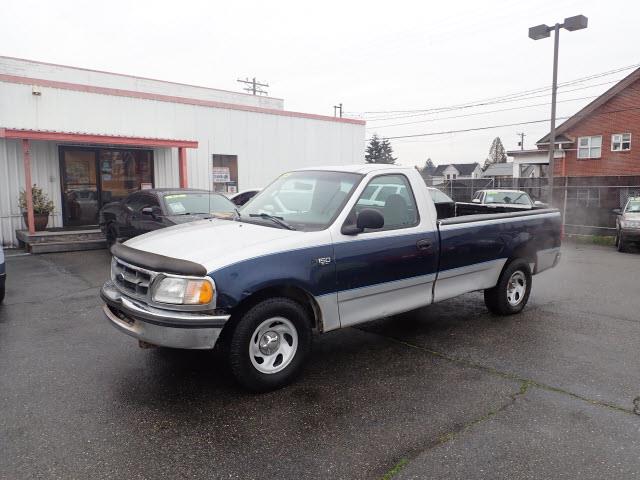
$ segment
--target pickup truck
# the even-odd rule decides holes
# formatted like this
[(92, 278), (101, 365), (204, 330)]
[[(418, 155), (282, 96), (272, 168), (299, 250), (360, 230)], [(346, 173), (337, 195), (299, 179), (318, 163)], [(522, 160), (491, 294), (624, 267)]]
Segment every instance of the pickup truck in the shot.
[[(152, 345), (189, 349), (220, 349), (239, 384), (252, 391), (265, 391), (286, 385), (299, 373), (310, 351), (313, 332), (322, 333), (401, 313), (473, 291), (483, 291), (487, 308), (499, 316), (519, 313), (528, 302), (533, 276), (556, 265), (560, 257), (560, 213), (553, 209), (466, 216), (437, 220), (434, 203), (416, 169), (376, 164), (296, 170), (282, 175), (247, 203), (233, 219), (206, 219), (149, 233), (112, 247), (111, 279), (101, 288), (105, 317), (120, 331), (138, 339), (142, 347)], [(361, 200), (364, 192), (373, 185), (402, 185), (379, 206)]]

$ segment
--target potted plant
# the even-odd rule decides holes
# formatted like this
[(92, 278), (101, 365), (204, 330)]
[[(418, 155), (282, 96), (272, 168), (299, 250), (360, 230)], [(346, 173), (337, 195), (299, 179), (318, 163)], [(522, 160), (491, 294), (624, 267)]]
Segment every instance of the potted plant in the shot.
[[(47, 226), (49, 215), (54, 209), (54, 204), (43, 191), (43, 190), (34, 184), (32, 187), (32, 198), (34, 215), (35, 231), (43, 231)], [(28, 218), (26, 192), (22, 190), (19, 195), (19, 205), (23, 212), (23, 216), (25, 225), (28, 225)]]

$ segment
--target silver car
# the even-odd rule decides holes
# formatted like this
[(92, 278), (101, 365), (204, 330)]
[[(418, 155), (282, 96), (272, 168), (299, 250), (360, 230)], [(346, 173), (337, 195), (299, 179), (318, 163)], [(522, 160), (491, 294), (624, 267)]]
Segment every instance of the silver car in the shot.
[(627, 202), (624, 209), (615, 209), (613, 212), (617, 214), (616, 223), (616, 244), (618, 251), (622, 252), (626, 250), (629, 243), (640, 243), (640, 197), (630, 197)]

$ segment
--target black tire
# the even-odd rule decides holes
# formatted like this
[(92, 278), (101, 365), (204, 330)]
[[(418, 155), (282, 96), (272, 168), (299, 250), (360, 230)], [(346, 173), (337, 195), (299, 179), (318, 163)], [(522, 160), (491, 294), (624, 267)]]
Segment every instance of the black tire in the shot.
[[(532, 276), (529, 264), (525, 259), (514, 259), (504, 268), (496, 286), (490, 289), (484, 290), (484, 298), (487, 308), (493, 313), (500, 315), (510, 315), (518, 313), (526, 306), (530, 295), (532, 284)], [(525, 280), (524, 293), (518, 293), (519, 288), (511, 297), (512, 301), (509, 300), (509, 288), (510, 280), (515, 276), (515, 280), (522, 287), (520, 280)], [(520, 275), (514, 275), (520, 271)]]
[(110, 249), (118, 240), (118, 230), (115, 224), (113, 223), (109, 223), (106, 228), (105, 235), (107, 244), (107, 248)]
[(5, 284), (3, 283), (1, 284), (0, 285), (0, 303), (1, 305), (5, 297)]
[(624, 241), (624, 239), (621, 233), (620, 232), (616, 238), (617, 240), (616, 245), (618, 253), (619, 252), (625, 252), (626, 250), (626, 245)]
[[(258, 303), (244, 312), (228, 335), (228, 344), (224, 350), (228, 358), (231, 371), (240, 385), (246, 389), (255, 392), (264, 392), (280, 388), (292, 382), (300, 372), (311, 349), (312, 336), (311, 323), (306, 311), (299, 303), (287, 298), (271, 298)], [(250, 351), (251, 342), (259, 341), (257, 329), (267, 321), (277, 317), (284, 318), (294, 327), (297, 335), (297, 346), (288, 364), (281, 370), (274, 373), (264, 373), (258, 370), (254, 365)], [(287, 340), (284, 334), (279, 341), (288, 341), (293, 339), (290, 335)], [(277, 363), (277, 354), (273, 354), (273, 357)], [(253, 356), (255, 361), (261, 358)]]

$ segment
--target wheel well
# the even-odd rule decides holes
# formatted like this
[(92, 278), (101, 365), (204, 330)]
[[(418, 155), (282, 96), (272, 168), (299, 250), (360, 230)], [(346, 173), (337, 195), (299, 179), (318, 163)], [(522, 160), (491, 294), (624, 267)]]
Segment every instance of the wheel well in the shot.
[(534, 266), (531, 270), (532, 275), (535, 270), (535, 265), (537, 262), (537, 255), (535, 247), (530, 243), (519, 246), (515, 249), (505, 264), (505, 267), (511, 262), (516, 259), (522, 259), (526, 260), (530, 264), (534, 264)]
[(305, 308), (312, 324), (312, 328), (322, 332), (323, 327), (321, 311), (319, 306), (312, 295), (303, 289), (295, 286), (287, 285), (268, 287), (255, 292), (243, 300), (231, 310), (232, 318), (241, 316), (243, 312), (265, 299), (276, 297), (281, 297), (288, 298), (295, 301)]

